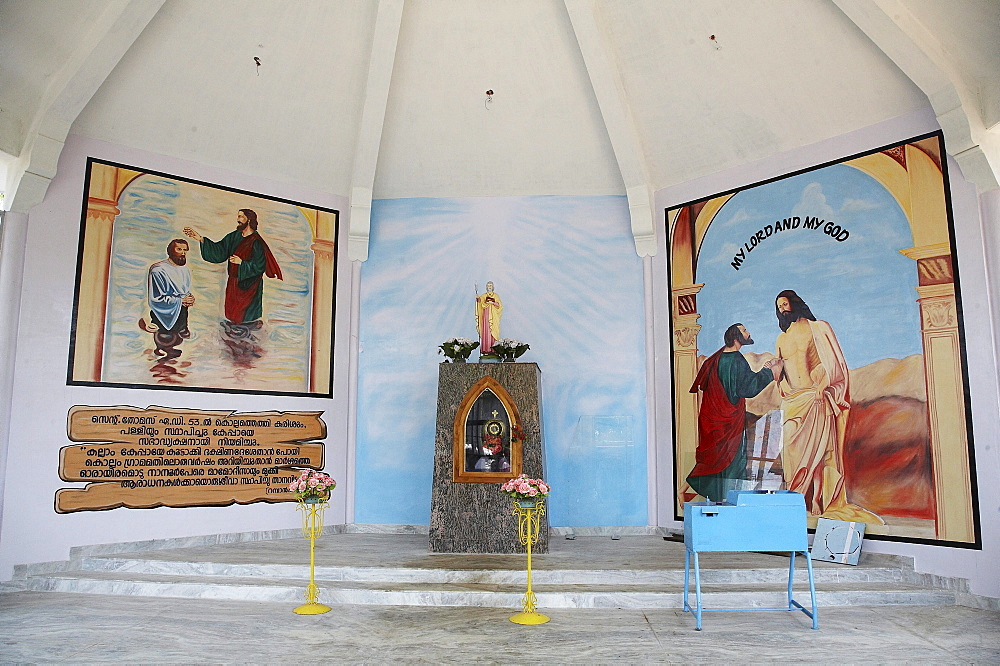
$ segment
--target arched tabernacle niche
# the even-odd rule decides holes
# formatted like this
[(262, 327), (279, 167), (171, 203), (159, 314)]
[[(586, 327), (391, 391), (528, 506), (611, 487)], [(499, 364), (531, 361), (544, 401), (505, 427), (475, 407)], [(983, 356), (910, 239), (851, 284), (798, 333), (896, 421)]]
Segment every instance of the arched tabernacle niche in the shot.
[[(498, 483), (520, 475), (522, 470), (522, 441), (513, 436), (514, 432), (523, 430), (519, 412), (510, 395), (494, 377), (485, 376), (474, 384), (463, 398), (455, 417), (453, 429), (453, 482)], [(501, 450), (493, 455), (484, 450), (483, 433), (500, 437)], [(509, 469), (500, 467), (503, 460), (509, 463)]]

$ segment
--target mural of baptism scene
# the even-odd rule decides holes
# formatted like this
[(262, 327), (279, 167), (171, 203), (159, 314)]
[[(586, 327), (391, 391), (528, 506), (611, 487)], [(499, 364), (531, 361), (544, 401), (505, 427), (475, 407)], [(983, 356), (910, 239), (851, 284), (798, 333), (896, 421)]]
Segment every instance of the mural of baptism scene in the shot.
[(85, 187), (68, 383), (73, 384), (325, 396), (331, 396), (337, 212), (116, 164), (90, 159)]
[(729, 489), (790, 490), (804, 494), (812, 527), (819, 518), (865, 523), (867, 538), (976, 547), (980, 540), (970, 423), (961, 299), (941, 134), (936, 133), (666, 210), (672, 314), (673, 389), (675, 412), (675, 515), (681, 516), (684, 502), (695, 500), (725, 501)]

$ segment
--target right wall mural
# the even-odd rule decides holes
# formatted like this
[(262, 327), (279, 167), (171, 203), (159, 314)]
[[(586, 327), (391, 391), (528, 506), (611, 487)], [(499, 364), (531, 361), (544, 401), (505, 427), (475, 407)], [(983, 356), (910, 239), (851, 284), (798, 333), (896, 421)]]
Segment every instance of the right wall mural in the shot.
[(955, 256), (946, 156), (940, 131), (666, 210), (672, 341), (676, 518), (682, 517), (684, 501), (724, 501), (729, 489), (786, 489), (804, 493), (812, 527), (818, 517), (867, 523), (867, 538), (981, 548), (958, 264)]

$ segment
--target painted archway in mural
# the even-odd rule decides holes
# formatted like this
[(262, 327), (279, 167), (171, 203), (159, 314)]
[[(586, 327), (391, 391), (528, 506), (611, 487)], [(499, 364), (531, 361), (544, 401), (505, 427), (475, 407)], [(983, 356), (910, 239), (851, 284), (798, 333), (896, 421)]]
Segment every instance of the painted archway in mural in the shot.
[[(807, 468), (789, 453), (780, 466), (786, 482), (793, 483), (796, 470), (814, 479), (798, 486), (829, 495), (839, 473), (845, 490), (839, 501), (867, 511), (835, 511), (836, 498), (817, 499), (810, 519), (820, 516), (868, 521), (868, 534), (887, 539), (951, 543), (975, 547), (979, 542), (962, 341), (960, 296), (952, 245), (944, 151), (937, 133), (668, 210), (675, 428), (675, 506), (677, 515), (698, 494), (687, 479), (712, 442), (698, 422), (705, 407), (705, 390), (691, 389), (704, 362), (725, 344), (722, 332), (732, 324), (743, 323), (756, 344), (740, 350), (754, 373), (783, 353), (774, 345), (781, 333), (776, 321), (775, 295), (792, 288), (835, 333), (845, 360), (842, 406), (830, 405), (825, 416), (842, 413), (826, 444), (812, 443), (813, 463)], [(792, 411), (786, 376), (745, 400), (749, 442), (757, 418), (781, 410), (784, 444), (797, 435), (800, 415)], [(813, 360), (809, 366), (817, 375), (816, 386), (825, 381), (823, 363)]]

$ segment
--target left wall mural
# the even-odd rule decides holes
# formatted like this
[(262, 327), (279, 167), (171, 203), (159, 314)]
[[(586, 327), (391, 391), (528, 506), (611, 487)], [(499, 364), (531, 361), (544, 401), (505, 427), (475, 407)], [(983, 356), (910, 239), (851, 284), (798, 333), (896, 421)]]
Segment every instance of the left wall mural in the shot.
[[(347, 424), (347, 337), (332, 335), (335, 313), (349, 329), (349, 308), (336, 308), (350, 291), (350, 265), (338, 260), (338, 214), (348, 202), (343, 196), (250, 174), (235, 172), (70, 134), (44, 202), (31, 210), (21, 251), (23, 262), (17, 340), (0, 529), (0, 580), (9, 580), (15, 565), (66, 559), (70, 549), (80, 546), (226, 534), (267, 534), (301, 526), (291, 482), (316, 469), (338, 480), (326, 514), (329, 524), (346, 522), (353, 492), (343, 434)], [(201, 242), (184, 232), (185, 226), (217, 244), (236, 229), (240, 209), (255, 211), (259, 231), (282, 275), (280, 280), (261, 271), (260, 336), (266, 353), (242, 368), (227, 360), (223, 322), (240, 325), (225, 316), (230, 255), (242, 253), (250, 264), (254, 253), (233, 249), (220, 264), (201, 257)], [(176, 239), (187, 240), (184, 266), (191, 274), (188, 332), (176, 347), (180, 354), (156, 354), (157, 338), (138, 324), (171, 326), (169, 308), (150, 308), (150, 267), (169, 259), (167, 248)], [(181, 379), (152, 372), (156, 364), (189, 374)]]
[(332, 397), (332, 356), (338, 215), (337, 211), (91, 158), (87, 161), (67, 383), (86, 385)]

